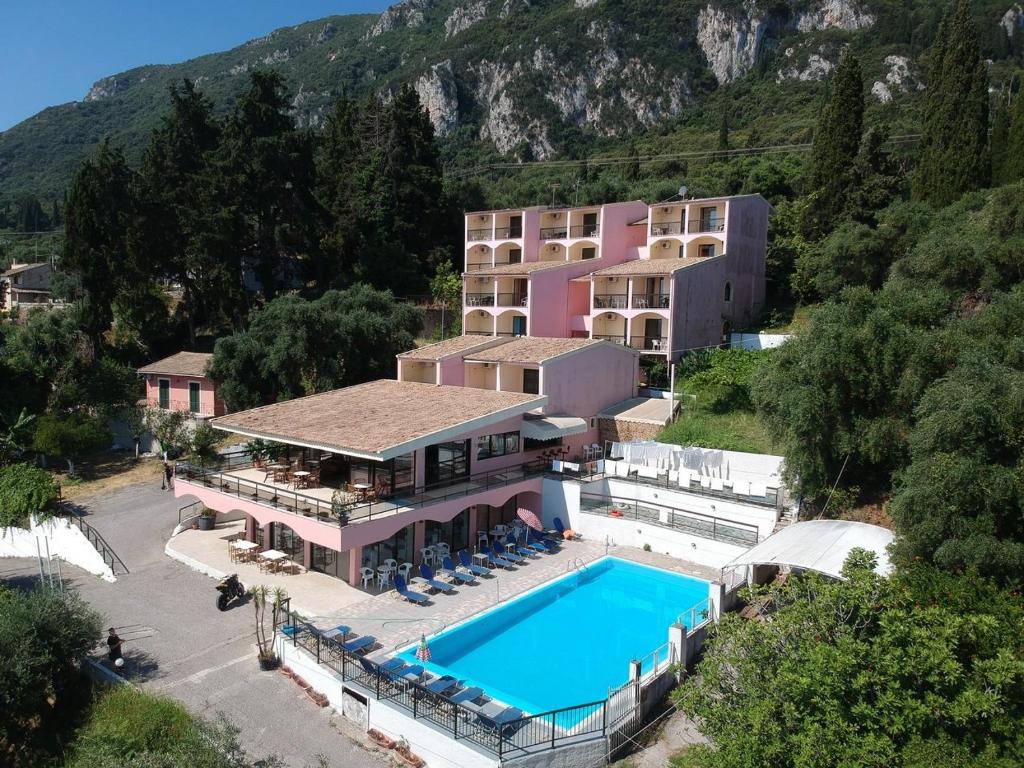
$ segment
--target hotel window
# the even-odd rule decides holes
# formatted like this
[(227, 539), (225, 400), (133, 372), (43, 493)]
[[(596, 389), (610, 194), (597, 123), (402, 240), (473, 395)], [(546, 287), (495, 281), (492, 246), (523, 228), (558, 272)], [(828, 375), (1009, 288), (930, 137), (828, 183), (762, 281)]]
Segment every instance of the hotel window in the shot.
[(702, 258), (709, 258), (715, 256), (715, 248), (714, 244), (705, 244), (699, 246), (698, 256)]
[(169, 395), (170, 387), (170, 381), (166, 379), (160, 379), (158, 382), (158, 403), (160, 408), (165, 409), (169, 409), (170, 405), (170, 399)]
[(191, 413), (200, 413), (200, 384), (197, 382), (189, 382), (189, 409)]
[(508, 432), (490, 435), (482, 435), (477, 438), (477, 452), (476, 456), (478, 460), (519, 453), (520, 434), (517, 430)]
[(470, 441), (468, 440), (454, 441), (427, 446), (425, 450), (425, 479), (427, 487), (455, 482), (469, 475), (469, 460)]
[(509, 249), (509, 258), (508, 262), (511, 264), (516, 264), (521, 263), (522, 259), (522, 253), (521, 249)]
[(587, 260), (596, 258), (596, 247), (586, 247), (581, 249), (581, 256), (582, 260)]
[(539, 369), (523, 369), (523, 393), (532, 394), (539, 394)]

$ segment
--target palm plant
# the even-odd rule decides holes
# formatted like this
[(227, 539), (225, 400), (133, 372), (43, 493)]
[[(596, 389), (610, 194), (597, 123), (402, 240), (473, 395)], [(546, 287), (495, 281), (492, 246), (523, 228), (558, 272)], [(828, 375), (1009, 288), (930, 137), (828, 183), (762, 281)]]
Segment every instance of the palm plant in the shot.
[(287, 597), (286, 591), (281, 587), (272, 588), (266, 585), (253, 585), (248, 589), (248, 594), (252, 601), (254, 607), (256, 624), (256, 640), (258, 648), (258, 657), (261, 667), (269, 669), (277, 665), (278, 658), (274, 649), (274, 635), (273, 628), (268, 638), (265, 622), (268, 605), (268, 601), (273, 600), (270, 604), (272, 619), (272, 627), (276, 627)]
[(35, 415), (30, 414), (23, 408), (15, 420), (9, 421), (0, 412), (0, 467), (18, 459), (25, 451), (28, 428), (35, 419)]

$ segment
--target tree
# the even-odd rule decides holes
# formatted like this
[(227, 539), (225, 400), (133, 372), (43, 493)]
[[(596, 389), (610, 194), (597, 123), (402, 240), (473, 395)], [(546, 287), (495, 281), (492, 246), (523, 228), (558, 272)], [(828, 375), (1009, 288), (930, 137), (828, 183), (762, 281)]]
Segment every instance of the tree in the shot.
[(15, 765), (23, 758), (25, 765), (37, 764), (38, 746), (34, 743), (37, 734), (67, 716), (62, 705), (66, 697), (73, 697), (82, 684), (76, 665), (82, 656), (92, 650), (100, 638), (100, 616), (73, 591), (63, 593), (43, 587), (27, 590), (0, 587), (0, 646), (4, 651), (0, 656), (0, 707), (5, 715), (0, 720), (0, 749)]
[(729, 129), (728, 114), (723, 108), (721, 115), (718, 136), (718, 150), (723, 152), (730, 150), (729, 137)]
[[(1001, 174), (999, 180), (1003, 183), (1010, 183), (1024, 180), (1024, 95), (1018, 93), (1013, 102), (1009, 128), (1006, 141), (1007, 146)], [(1024, 38), (1024, 33), (1019, 34)]]
[(144, 419), (146, 426), (160, 445), (162, 450), (167, 457), (172, 458), (176, 457), (182, 453), (188, 444), (189, 438), (187, 423), (188, 417), (185, 412), (174, 410), (148, 409)]
[[(442, 261), (438, 266), (430, 282), (430, 289), (435, 305), (440, 304), (442, 308), (442, 326), (439, 330), (441, 339), (461, 334), (462, 325), (461, 310), (462, 291), (463, 289), (461, 276), (456, 272), (449, 261)], [(447, 314), (447, 327), (444, 326), (445, 314)]]
[[(674, 700), (694, 719), (712, 743), (698, 757), (703, 768), (823, 768), (858, 765), (971, 765), (1004, 768), (1019, 764), (1023, 744), (1018, 723), (1024, 715), (1024, 656), (1019, 637), (1019, 622), (1024, 619), (1021, 600), (976, 575), (953, 575), (920, 566), (886, 579), (873, 572), (874, 554), (853, 550), (843, 569), (843, 581), (808, 574), (790, 579), (784, 586), (768, 588), (766, 596), (776, 605), (769, 621), (749, 621), (729, 613), (714, 629), (695, 674), (674, 693)], [(921, 762), (927, 754), (939, 756), (939, 762)]]
[(44, 518), (52, 514), (52, 508), (59, 497), (59, 490), (52, 476), (43, 470), (21, 463), (0, 467), (0, 528), (15, 527), (27, 528), (30, 516), (37, 515)]
[(189, 458), (203, 467), (213, 463), (218, 456), (216, 446), (222, 436), (208, 424), (203, 423), (196, 426), (192, 431), (189, 441)]
[(815, 131), (807, 177), (807, 187), (812, 198), (805, 213), (804, 234), (829, 231), (846, 207), (851, 181), (852, 165), (860, 147), (864, 113), (863, 77), (858, 59), (848, 50), (841, 59), (830, 84), (829, 98), (821, 114)]
[(127, 428), (132, 438), (134, 445), (136, 460), (139, 456), (139, 451), (141, 439), (147, 430), (146, 419), (146, 413), (144, 409), (137, 405), (132, 405), (127, 407), (120, 412), (120, 417)]
[(248, 330), (217, 340), (210, 372), (228, 409), (240, 410), (394, 375), (395, 355), (412, 347), (421, 325), (421, 316), (413, 306), (395, 301), (390, 291), (379, 291), (364, 285), (357, 285), (344, 291), (329, 291), (314, 301), (291, 296), (276, 299), (251, 315)]
[(29, 428), (35, 419), (35, 415), (30, 415), (25, 408), (22, 408), (17, 417), (8, 421), (0, 411), (0, 467), (15, 461), (21, 457), (27, 445)]
[(1001, 93), (997, 96), (990, 143), (991, 180), (993, 184), (1000, 184), (1008, 181), (1007, 157), (1010, 125), (1010, 107), (1011, 97), (1009, 93), (1005, 96)]
[(923, 132), (920, 157), (915, 168), (913, 191), (916, 198), (940, 206), (953, 202), (966, 192), (986, 186), (989, 180), (990, 165), (988, 151), (988, 76), (986, 64), (979, 53), (978, 40), (969, 0), (958, 0), (942, 19), (935, 42), (929, 53), (928, 80), (925, 95)]
[(68, 414), (45, 414), (38, 421), (33, 440), (33, 449), (45, 455), (52, 456), (67, 462), (69, 474), (75, 476), (75, 463), (84, 455), (110, 445), (112, 438), (110, 430), (100, 419), (81, 412)]

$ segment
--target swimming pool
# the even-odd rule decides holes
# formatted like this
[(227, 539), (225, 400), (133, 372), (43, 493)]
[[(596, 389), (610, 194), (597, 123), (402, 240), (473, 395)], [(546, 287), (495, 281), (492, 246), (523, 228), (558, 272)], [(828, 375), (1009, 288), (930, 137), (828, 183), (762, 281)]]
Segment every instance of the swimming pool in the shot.
[[(424, 665), (432, 674), (451, 674), (467, 685), (481, 686), (490, 696), (534, 714), (605, 699), (610, 689), (627, 681), (629, 660), (642, 657), (667, 642), (668, 628), (681, 613), (705, 601), (709, 582), (609, 557), (502, 606), (429, 639), (432, 661)], [(415, 664), (415, 646), (398, 655), (405, 660)]]

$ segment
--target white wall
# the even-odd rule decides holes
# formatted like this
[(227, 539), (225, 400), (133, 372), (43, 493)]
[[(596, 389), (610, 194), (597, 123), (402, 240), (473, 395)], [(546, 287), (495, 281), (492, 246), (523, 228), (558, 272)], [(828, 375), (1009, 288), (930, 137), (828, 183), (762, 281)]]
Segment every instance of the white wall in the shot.
[(780, 346), (791, 338), (792, 334), (762, 334), (740, 333), (732, 333), (730, 336), (730, 347), (739, 349), (756, 350), (775, 348)]
[(64, 518), (56, 518), (40, 523), (33, 518), (30, 529), (14, 528), (0, 528), (0, 557), (14, 557), (35, 558), (40, 551), (45, 558), (48, 540), (50, 557), (57, 557), (107, 581), (114, 582), (115, 578), (111, 569), (81, 531)]

